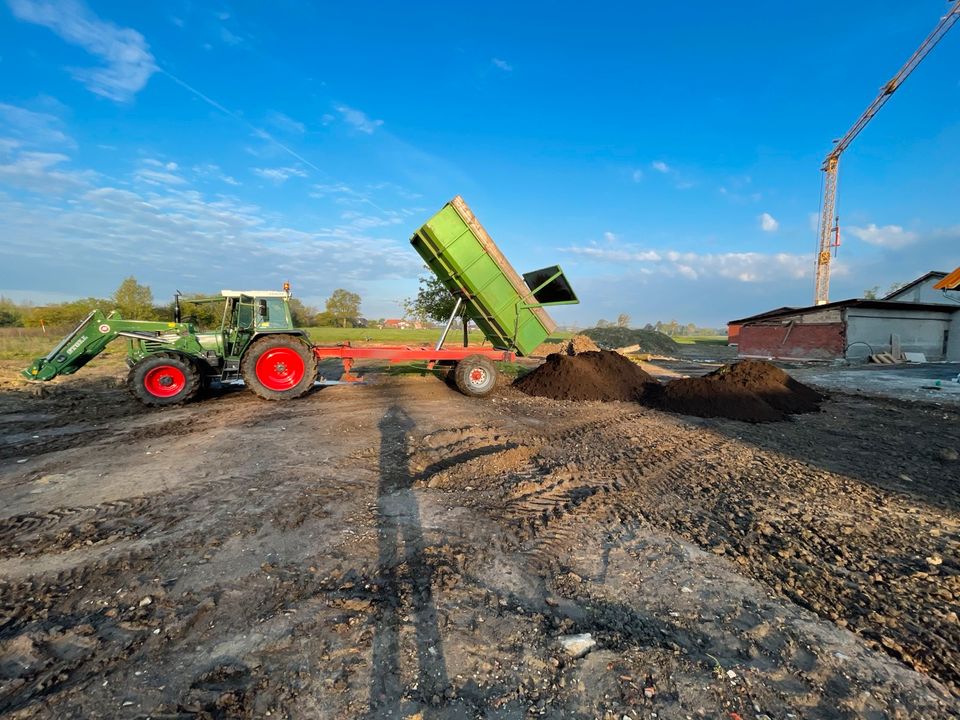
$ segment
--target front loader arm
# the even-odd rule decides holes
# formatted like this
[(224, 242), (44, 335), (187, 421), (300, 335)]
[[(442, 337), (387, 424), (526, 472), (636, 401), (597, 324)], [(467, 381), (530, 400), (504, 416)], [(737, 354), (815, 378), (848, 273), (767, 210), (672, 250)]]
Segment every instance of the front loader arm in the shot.
[(190, 326), (185, 324), (147, 321), (123, 320), (115, 311), (106, 316), (100, 309), (92, 311), (73, 331), (65, 336), (46, 356), (37, 359), (20, 374), (31, 380), (50, 380), (60, 375), (73, 374), (102, 352), (109, 343), (120, 336), (136, 339), (166, 342), (163, 334), (179, 331)]

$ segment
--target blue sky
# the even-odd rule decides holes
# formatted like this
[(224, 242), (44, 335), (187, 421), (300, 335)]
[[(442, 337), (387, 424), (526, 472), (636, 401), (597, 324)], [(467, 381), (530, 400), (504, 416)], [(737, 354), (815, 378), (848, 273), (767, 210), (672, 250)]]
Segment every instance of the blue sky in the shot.
[[(811, 303), (821, 159), (950, 7), (944, 0), (775, 3), (422, 3), (204, 2), (177, 0), (161, 3), (0, 0), (0, 294), (38, 302), (110, 293), (127, 274), (151, 285), (158, 300), (173, 292), (277, 286), (289, 279), (300, 298), (319, 305), (336, 286), (360, 292), (367, 317), (398, 316), (398, 301), (414, 293), (422, 265), (408, 243), (409, 235), (455, 193), (464, 196), (519, 271), (561, 263), (583, 302), (554, 312), (559, 322), (585, 325), (626, 311), (636, 323), (670, 319), (712, 325), (768, 308)], [(952, 31), (842, 157), (839, 199), (843, 244), (834, 271), (831, 299), (857, 296), (865, 289), (960, 265), (960, 30)]]

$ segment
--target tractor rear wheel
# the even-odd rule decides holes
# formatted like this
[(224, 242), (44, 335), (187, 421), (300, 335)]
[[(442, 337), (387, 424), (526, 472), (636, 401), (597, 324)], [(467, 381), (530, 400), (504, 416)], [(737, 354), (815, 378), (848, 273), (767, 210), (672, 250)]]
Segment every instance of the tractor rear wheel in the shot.
[(481, 355), (472, 355), (458, 362), (454, 370), (454, 381), (457, 387), (463, 394), (473, 397), (484, 397), (494, 390), (497, 380), (497, 372), (496, 368), (491, 360)]
[(148, 406), (166, 406), (177, 405), (191, 400), (198, 392), (202, 384), (199, 370), (194, 362), (184, 356), (173, 353), (161, 353), (148, 356), (136, 363), (130, 370), (128, 376), (128, 388), (136, 399)]
[(241, 374), (246, 386), (261, 398), (272, 400), (285, 400), (299, 397), (313, 387), (317, 376), (317, 360), (310, 347), (298, 337), (287, 335), (270, 335), (255, 341), (247, 350), (241, 362)]

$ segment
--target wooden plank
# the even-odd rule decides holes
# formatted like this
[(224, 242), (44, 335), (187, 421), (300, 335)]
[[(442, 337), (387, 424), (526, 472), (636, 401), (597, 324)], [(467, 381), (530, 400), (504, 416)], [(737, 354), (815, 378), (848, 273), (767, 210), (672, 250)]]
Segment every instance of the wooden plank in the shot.
[(894, 358), (898, 360), (902, 359), (902, 355), (901, 342), (899, 334), (891, 334), (891, 354)]
[[(494, 261), (523, 300), (524, 303), (532, 304), (536, 301), (526, 284), (499, 249), (490, 236), (461, 196), (457, 195), (449, 202), (477, 238), (484, 250)], [(549, 335), (556, 330), (556, 324), (543, 307), (530, 309), (543, 325)]]

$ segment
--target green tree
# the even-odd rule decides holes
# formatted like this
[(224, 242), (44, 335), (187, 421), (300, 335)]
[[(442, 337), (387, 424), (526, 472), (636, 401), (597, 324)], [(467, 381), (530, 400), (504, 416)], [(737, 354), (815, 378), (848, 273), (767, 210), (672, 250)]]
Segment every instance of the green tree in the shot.
[(110, 302), (104, 299), (92, 298), (86, 298), (75, 301), (31, 308), (23, 318), (23, 324), (28, 327), (40, 327), (41, 325), (49, 327), (58, 327), (75, 326), (87, 316), (93, 309), (109, 307)]
[(15, 327), (22, 326), (23, 314), (23, 310), (10, 299), (0, 296), (0, 326), (7, 327)]
[(129, 276), (121, 284), (113, 294), (112, 299), (116, 307), (124, 318), (131, 319), (147, 319), (153, 315), (153, 299), (152, 292), (149, 286), (139, 284), (133, 276)]
[(337, 288), (331, 295), (326, 302), (326, 310), (335, 320), (337, 325), (345, 328), (355, 319), (359, 317), (361, 300), (359, 295), (341, 288)]
[[(182, 296), (180, 301), (181, 311), (181, 317), (184, 322), (190, 322), (203, 329), (208, 330), (220, 327), (225, 304), (225, 300), (214, 302), (192, 302), (196, 299), (213, 297), (217, 295), (191, 293)], [(175, 315), (172, 301), (169, 305), (157, 309), (156, 316), (163, 318), (171, 318)]]
[(422, 321), (431, 320), (439, 322), (443, 322), (447, 320), (455, 307), (456, 299), (437, 277), (431, 276), (424, 276), (419, 278), (418, 294), (413, 298), (408, 298), (403, 301), (404, 312), (406, 316)]
[(878, 299), (878, 294), (880, 289), (879, 286), (874, 286), (868, 289), (863, 292), (863, 299), (874, 300)]
[(307, 327), (315, 323), (315, 317), (319, 312), (317, 308), (306, 305), (297, 298), (290, 297), (289, 304), (292, 322), (295, 327)]

